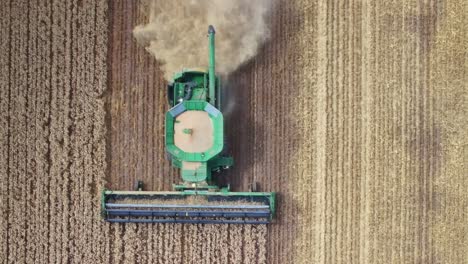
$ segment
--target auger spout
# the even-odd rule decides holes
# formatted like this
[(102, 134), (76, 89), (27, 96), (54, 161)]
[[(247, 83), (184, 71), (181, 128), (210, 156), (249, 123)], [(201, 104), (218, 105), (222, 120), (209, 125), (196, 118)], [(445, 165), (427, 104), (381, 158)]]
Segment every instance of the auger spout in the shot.
[(215, 85), (216, 81), (215, 72), (215, 30), (213, 26), (209, 25), (208, 29), (209, 45), (209, 101), (213, 106), (215, 103)]

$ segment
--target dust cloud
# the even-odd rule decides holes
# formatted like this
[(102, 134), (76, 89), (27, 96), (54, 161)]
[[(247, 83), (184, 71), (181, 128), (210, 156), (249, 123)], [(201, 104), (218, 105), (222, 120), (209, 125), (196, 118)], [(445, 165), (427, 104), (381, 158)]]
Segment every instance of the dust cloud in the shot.
[(133, 33), (138, 42), (146, 48), (161, 63), (166, 79), (170, 80), (174, 73), (185, 68), (208, 67), (208, 42), (207, 33), (208, 25), (214, 25), (216, 32), (216, 68), (217, 72), (225, 75), (233, 71), (243, 63), (255, 56), (259, 46), (269, 38), (270, 30), (266, 20), (272, 8), (273, 0), (174, 0), (170, 1), (156, 0), (147, 0), (141, 6), (148, 15), (147, 23), (135, 27)]

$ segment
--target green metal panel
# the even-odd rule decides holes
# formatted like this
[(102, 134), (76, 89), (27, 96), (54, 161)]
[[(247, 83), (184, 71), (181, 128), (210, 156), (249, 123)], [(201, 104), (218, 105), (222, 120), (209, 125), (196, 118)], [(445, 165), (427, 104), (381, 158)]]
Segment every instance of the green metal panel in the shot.
[(177, 168), (181, 168), (182, 166), (182, 165), (181, 161), (175, 158), (172, 158), (172, 165)]
[(182, 172), (181, 170), (182, 177), (184, 181), (194, 183), (198, 182), (202, 182), (208, 180), (209, 176), (212, 174), (208, 171), (208, 167), (206, 162), (201, 162), (200, 167), (195, 170), (190, 170), (184, 169), (183, 165), (182, 168)]
[(217, 102), (216, 100), (216, 106), (221, 112), (223, 111), (222, 108), (221, 94), (222, 90), (221, 92), (222, 87), (221, 84), (221, 80), (218, 76), (217, 81), (216, 97), (217, 99), (216, 98)]

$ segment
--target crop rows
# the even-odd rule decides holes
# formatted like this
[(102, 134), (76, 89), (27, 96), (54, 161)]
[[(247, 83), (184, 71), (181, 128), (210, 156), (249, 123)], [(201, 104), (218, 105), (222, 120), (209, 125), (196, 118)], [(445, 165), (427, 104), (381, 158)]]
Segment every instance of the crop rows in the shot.
[(129, 191), (137, 179), (143, 180), (147, 190), (169, 190), (179, 179), (178, 172), (171, 167), (164, 154), (164, 114), (167, 109), (165, 82), (158, 62), (133, 40), (132, 29), (147, 19), (139, 1), (72, 1), (6, 0), (0, 9), (0, 201), (0, 263), (401, 263), (462, 263), (466, 260), (467, 234), (468, 182), (466, 178), (467, 99), (466, 80), (466, 5), (461, 1), (332, 1), (278, 0), (268, 21), (271, 25), (271, 40), (261, 47), (256, 57), (225, 79), (227, 112), (226, 117), (229, 145), (235, 160), (235, 168), (222, 176), (237, 191), (246, 191), (250, 182), (259, 182), (261, 191), (278, 191), (277, 223), (266, 226), (241, 225), (107, 224), (100, 217), (100, 192), (104, 187)]
[(1, 72), (2, 94), (1, 99), (2, 115), (2, 157), (1, 176), (2, 187), (1, 202), (2, 214), (1, 263), (37, 263), (82, 262), (97, 263), (106, 258), (105, 226), (96, 221), (99, 217), (98, 189), (102, 188), (105, 164), (105, 142), (104, 103), (101, 97), (106, 87), (107, 20), (105, 14), (107, 7), (104, 2), (84, 1), (80, 4), (60, 1), (8, 1), (2, 4), (2, 41)]

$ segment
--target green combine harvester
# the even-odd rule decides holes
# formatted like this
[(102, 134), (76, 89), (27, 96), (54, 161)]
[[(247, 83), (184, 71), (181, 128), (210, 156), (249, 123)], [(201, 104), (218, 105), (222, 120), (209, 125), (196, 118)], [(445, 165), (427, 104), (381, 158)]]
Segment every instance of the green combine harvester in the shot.
[(209, 70), (184, 70), (174, 75), (173, 82), (168, 85), (168, 100), (171, 108), (166, 114), (165, 137), (165, 145), (173, 166), (181, 170), (182, 183), (173, 186), (174, 190), (165, 192), (143, 191), (143, 183), (138, 181), (135, 187), (135, 191), (123, 191), (103, 190), (102, 195), (102, 214), (106, 221), (112, 222), (165, 223), (267, 224), (274, 218), (275, 210), (275, 192), (257, 192), (254, 184), (249, 192), (231, 192), (229, 186), (221, 187), (216, 184), (216, 178), (213, 173), (228, 169), (233, 165), (233, 158), (223, 154), (224, 144), (224, 120), (221, 111), (221, 87), (220, 80), (215, 73), (215, 29), (210, 25), (208, 29), (209, 45)]

